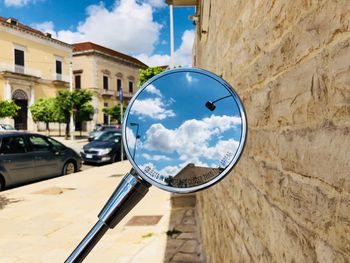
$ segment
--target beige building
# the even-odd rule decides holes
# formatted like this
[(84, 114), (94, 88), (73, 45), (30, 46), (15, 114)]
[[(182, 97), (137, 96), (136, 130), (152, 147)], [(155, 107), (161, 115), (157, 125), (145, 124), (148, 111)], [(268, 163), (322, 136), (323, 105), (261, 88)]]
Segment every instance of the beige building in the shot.
[(147, 68), (145, 64), (135, 58), (99, 45), (89, 42), (80, 43), (74, 44), (73, 61), (73, 81), (75, 89), (88, 89), (93, 91), (93, 100), (92, 104), (95, 109), (95, 113), (93, 119), (86, 128), (90, 130), (95, 124), (100, 123), (109, 124), (110, 120), (102, 111), (103, 108), (108, 108), (115, 105), (120, 104), (119, 95), (121, 89), (123, 93), (123, 103), (126, 104), (131, 98), (137, 90), (137, 84), (139, 80), (139, 70)]
[(15, 18), (7, 18), (0, 17), (0, 100), (14, 100), (21, 108), (17, 116), (14, 120), (10, 119), (0, 121), (12, 124), (18, 129), (23, 130), (36, 130), (37, 126), (33, 121), (28, 107), (40, 98), (54, 97), (57, 91), (69, 88), (69, 63), (71, 62), (73, 46), (52, 38), (50, 34), (46, 34), (20, 23)]

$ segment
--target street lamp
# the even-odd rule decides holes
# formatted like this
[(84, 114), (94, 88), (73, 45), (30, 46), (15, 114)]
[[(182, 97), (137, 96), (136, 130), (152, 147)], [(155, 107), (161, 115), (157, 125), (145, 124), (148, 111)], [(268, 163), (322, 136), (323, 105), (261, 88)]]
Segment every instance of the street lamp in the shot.
[(134, 127), (135, 126), (137, 127), (136, 130), (135, 143), (133, 153), (133, 159), (135, 158), (135, 154), (137, 142), (137, 139), (141, 138), (140, 137), (138, 133), (139, 129), (139, 123), (135, 123), (131, 122), (130, 125)]
[(215, 103), (221, 100), (232, 96), (233, 95), (230, 95), (223, 97), (213, 101), (207, 101), (205, 105), (210, 111), (214, 111), (216, 107)]

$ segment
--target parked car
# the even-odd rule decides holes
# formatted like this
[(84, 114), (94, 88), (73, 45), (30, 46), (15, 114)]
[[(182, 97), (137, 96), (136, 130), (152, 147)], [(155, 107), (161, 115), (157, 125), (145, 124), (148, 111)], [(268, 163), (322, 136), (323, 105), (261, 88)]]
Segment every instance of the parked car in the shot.
[(112, 130), (119, 129), (121, 128), (117, 125), (96, 125), (93, 131), (91, 131), (88, 135), (88, 141), (90, 142), (92, 141), (101, 134), (102, 134), (103, 131), (108, 130)]
[[(102, 132), (96, 139), (89, 143), (84, 146), (82, 151), (81, 156), (84, 162), (89, 163), (93, 163), (97, 164), (102, 163), (110, 163), (122, 160), (121, 159), (121, 144), (122, 146), (121, 137), (121, 132), (118, 128), (113, 130), (107, 130)], [(125, 151), (124, 153), (124, 159), (126, 159)]]
[(0, 189), (10, 186), (29, 182), (61, 175), (70, 174), (80, 170), (82, 163), (81, 157), (72, 149), (49, 137), (40, 134), (8, 131), (9, 132), (0, 132)]
[(0, 131), (4, 130), (8, 130), (15, 131), (17, 130), (12, 126), (8, 124), (0, 124)]

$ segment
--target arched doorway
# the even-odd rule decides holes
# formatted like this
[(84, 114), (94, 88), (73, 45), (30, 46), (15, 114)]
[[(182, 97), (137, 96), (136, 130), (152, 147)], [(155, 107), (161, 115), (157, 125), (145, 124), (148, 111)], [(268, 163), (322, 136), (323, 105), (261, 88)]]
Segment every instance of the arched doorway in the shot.
[(28, 97), (24, 90), (18, 89), (13, 92), (12, 97), (13, 101), (19, 106), (22, 108), (18, 111), (16, 118), (15, 116), (14, 121), (15, 129), (20, 130), (27, 130), (28, 112)]

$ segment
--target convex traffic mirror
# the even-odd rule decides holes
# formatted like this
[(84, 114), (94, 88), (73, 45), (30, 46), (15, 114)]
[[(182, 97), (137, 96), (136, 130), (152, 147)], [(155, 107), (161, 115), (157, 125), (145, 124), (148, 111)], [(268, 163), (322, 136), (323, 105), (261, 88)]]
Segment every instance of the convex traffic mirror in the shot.
[(196, 69), (176, 69), (158, 75), (145, 84), (130, 102), (126, 112), (123, 128), (124, 144), (128, 158), (139, 175), (150, 183), (168, 191), (182, 193), (197, 191), (219, 181), (224, 177), (237, 161), (244, 146), (246, 135), (246, 119), (242, 104), (238, 96), (227, 83), (217, 76), (207, 71)]
[(124, 178), (118, 186), (98, 216), (98, 221), (65, 262), (71, 263), (82, 262), (88, 254), (109, 228), (114, 228), (120, 221), (144, 196), (152, 184), (169, 192), (182, 193), (194, 192), (208, 187), (218, 182), (234, 167), (242, 152), (246, 138), (246, 118), (242, 103), (237, 95), (230, 85), (217, 76), (207, 71), (196, 69), (177, 69), (167, 71), (154, 77), (142, 86), (129, 103), (123, 123), (122, 134), (124, 149), (133, 168)]

